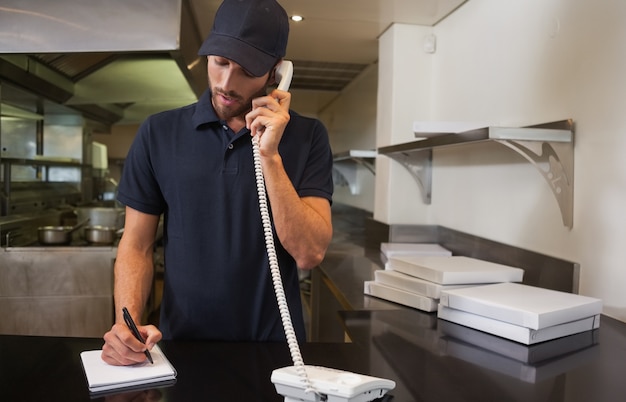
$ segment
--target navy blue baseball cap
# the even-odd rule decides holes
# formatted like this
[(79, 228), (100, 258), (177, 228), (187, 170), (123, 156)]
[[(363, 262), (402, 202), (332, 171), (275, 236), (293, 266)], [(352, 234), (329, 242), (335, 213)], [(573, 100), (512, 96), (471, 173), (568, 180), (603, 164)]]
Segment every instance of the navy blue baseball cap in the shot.
[(251, 74), (258, 77), (262, 76), (270, 71), (277, 61), (285, 56), (289, 31), (289, 23), (287, 13), (276, 0), (224, 0), (217, 11), (211, 33), (199, 49), (198, 55), (215, 55), (227, 58), (234, 61)]

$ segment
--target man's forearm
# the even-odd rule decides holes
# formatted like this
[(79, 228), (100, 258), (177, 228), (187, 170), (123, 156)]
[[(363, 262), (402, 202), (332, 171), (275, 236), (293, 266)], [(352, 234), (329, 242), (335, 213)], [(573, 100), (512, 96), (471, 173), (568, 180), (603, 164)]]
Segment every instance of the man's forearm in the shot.
[(330, 206), (327, 200), (314, 197), (300, 198), (284, 170), (281, 157), (277, 155), (271, 158), (264, 158), (263, 165), (266, 186), (273, 216), (273, 220), (279, 240), (283, 246), (294, 258), (299, 267), (303, 269), (313, 268), (321, 262), (332, 237), (332, 224), (330, 218)]
[(132, 316), (137, 320), (141, 320), (142, 315), (151, 291), (153, 275), (153, 269), (152, 258), (140, 257), (131, 257), (126, 253), (122, 252), (123, 255), (119, 255), (115, 265), (115, 270), (114, 293), (116, 312), (116, 322), (124, 322), (121, 313), (122, 307), (127, 307)]

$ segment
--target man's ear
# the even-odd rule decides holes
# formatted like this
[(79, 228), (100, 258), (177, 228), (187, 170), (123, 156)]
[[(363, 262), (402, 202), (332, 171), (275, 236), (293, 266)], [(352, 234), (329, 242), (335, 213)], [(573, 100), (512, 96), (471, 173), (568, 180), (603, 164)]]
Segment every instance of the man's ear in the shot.
[(282, 59), (279, 59), (275, 64), (270, 71), (270, 73), (268, 79), (268, 83), (270, 86), (273, 85), (277, 85), (278, 83), (276, 80), (276, 70), (278, 66), (282, 61)]

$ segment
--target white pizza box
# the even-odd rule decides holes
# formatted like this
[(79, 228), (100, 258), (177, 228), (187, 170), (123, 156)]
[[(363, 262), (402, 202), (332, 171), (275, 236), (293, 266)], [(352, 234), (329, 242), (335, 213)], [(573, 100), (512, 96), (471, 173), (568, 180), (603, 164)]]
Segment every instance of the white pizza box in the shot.
[(595, 298), (559, 291), (515, 283), (499, 283), (479, 286), (446, 290), (441, 292), (440, 303), (444, 306), (536, 330), (601, 314), (602, 310), (602, 301)]
[(433, 312), (437, 310), (438, 303), (435, 299), (401, 290), (371, 281), (364, 281), (364, 293), (368, 295), (376, 297), (427, 312)]
[(390, 258), (384, 269), (397, 271), (412, 276), (445, 285), (464, 284), (479, 284), (503, 282), (522, 282), (524, 271), (518, 268), (464, 256), (402, 256)]
[(438, 323), (437, 328), (442, 341), (466, 344), (479, 350), (483, 350), (527, 364), (537, 364), (547, 360), (556, 358), (588, 348), (597, 344), (599, 331), (597, 330), (586, 331), (530, 345), (523, 344), (462, 325), (441, 319)]
[(438, 244), (428, 243), (390, 243), (381, 243), (381, 259), (385, 264), (389, 258), (397, 256), (413, 255), (432, 256), (451, 256), (452, 252)]
[(600, 315), (595, 315), (560, 324), (539, 329), (534, 329), (498, 320), (456, 309), (447, 307), (440, 303), (438, 307), (438, 318), (442, 319), (502, 337), (511, 340), (528, 345), (546, 341), (598, 328), (600, 323)]
[(518, 379), (527, 383), (534, 383), (550, 379), (572, 370), (574, 368), (587, 364), (598, 356), (599, 348), (595, 344), (588, 347), (547, 360), (539, 364), (527, 364), (489, 351), (472, 345), (449, 338), (441, 341), (439, 351), (443, 354), (457, 358), (483, 368)]
[(435, 299), (439, 299), (441, 291), (457, 288), (471, 286), (475, 286), (470, 284), (454, 285), (443, 285), (418, 278), (395, 271), (389, 270), (376, 270), (374, 273), (375, 282), (381, 284), (408, 292), (417, 294)]

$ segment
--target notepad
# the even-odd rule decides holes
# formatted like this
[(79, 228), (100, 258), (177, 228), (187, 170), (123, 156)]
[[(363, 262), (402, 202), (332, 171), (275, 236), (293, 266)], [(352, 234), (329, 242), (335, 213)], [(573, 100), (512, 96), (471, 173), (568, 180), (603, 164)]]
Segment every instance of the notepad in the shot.
[(88, 384), (89, 391), (92, 393), (99, 393), (114, 390), (119, 390), (139, 387), (145, 385), (163, 383), (167, 383), (168, 385), (176, 379), (177, 372), (167, 359), (159, 347), (155, 345), (151, 351), (154, 365), (147, 361), (140, 364), (129, 366), (114, 366), (106, 363), (101, 359), (102, 350), (93, 350), (81, 352), (80, 356)]

